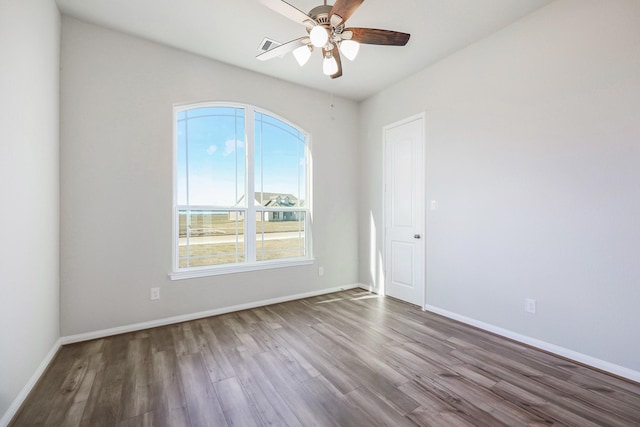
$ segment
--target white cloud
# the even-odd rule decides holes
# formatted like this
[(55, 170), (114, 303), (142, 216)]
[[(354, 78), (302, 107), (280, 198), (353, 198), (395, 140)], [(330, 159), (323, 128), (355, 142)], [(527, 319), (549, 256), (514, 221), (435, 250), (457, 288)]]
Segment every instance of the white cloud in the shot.
[(214, 154), (217, 150), (217, 146), (215, 145), (210, 145), (206, 151), (208, 155), (210, 155)]
[(238, 140), (228, 140), (226, 141), (225, 142), (225, 150), (224, 155), (227, 156), (235, 152), (236, 148), (240, 149), (244, 148), (244, 141)]

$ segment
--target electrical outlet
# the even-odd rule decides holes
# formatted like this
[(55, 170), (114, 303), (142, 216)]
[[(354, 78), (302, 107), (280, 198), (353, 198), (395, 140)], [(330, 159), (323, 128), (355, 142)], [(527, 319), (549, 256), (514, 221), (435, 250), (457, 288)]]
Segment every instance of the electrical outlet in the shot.
[(318, 276), (322, 277), (324, 274), (324, 269), (323, 267), (319, 267), (318, 270)]
[(536, 313), (536, 300), (534, 299), (525, 299), (525, 311), (529, 313), (534, 314)]
[(150, 288), (150, 300), (156, 300), (160, 299), (160, 287)]

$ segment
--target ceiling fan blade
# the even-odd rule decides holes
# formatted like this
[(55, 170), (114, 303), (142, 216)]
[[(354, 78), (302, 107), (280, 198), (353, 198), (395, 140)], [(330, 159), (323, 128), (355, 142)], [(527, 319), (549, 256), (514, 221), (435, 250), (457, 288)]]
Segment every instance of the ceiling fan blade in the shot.
[(330, 21), (333, 26), (337, 26), (341, 24), (349, 18), (362, 3), (365, 0), (336, 0), (336, 1), (331, 10), (329, 16)]
[(262, 53), (257, 55), (256, 58), (263, 61), (271, 59), (282, 56), (292, 51), (301, 46), (307, 45), (310, 41), (308, 36), (304, 36), (297, 39), (292, 40), (274, 48), (268, 50)]
[(312, 26), (316, 23), (305, 13), (294, 6), (282, 0), (259, 0), (262, 4), (280, 14), (298, 23), (302, 24), (306, 26)]
[(342, 65), (340, 53), (337, 44), (334, 44), (334, 47), (332, 51), (332, 54), (336, 61), (338, 66), (338, 71), (330, 76), (332, 80), (333, 79), (337, 78), (342, 76)]
[(406, 45), (410, 37), (411, 34), (394, 31), (378, 29), (360, 28), (346, 28), (342, 35), (342, 39), (350, 39), (361, 43), (368, 44), (383, 45), (402, 46)]

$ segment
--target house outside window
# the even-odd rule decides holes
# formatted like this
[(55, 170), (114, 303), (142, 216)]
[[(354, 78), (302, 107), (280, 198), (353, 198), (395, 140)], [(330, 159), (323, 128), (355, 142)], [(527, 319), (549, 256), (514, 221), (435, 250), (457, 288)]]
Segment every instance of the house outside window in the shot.
[(311, 263), (309, 151), (309, 135), (301, 129), (270, 113), (249, 105), (223, 103), (201, 103), (174, 107), (174, 262), (172, 279), (176, 279), (298, 265)]

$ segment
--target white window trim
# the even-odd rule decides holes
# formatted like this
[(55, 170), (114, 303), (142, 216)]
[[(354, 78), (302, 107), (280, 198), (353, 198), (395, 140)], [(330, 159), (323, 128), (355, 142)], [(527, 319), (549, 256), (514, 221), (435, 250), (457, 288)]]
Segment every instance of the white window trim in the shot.
[(213, 267), (193, 267), (187, 271), (174, 272), (169, 275), (171, 280), (178, 280), (203, 277), (255, 271), (262, 270), (310, 265), (314, 263), (314, 258), (296, 258), (295, 260), (291, 259), (287, 260), (286, 259), (274, 261), (262, 261), (259, 263), (245, 263), (244, 265), (234, 264), (229, 264)]
[[(175, 104), (173, 110), (173, 155), (172, 159), (173, 177), (172, 252), (172, 271), (169, 275), (171, 280), (178, 280), (279, 268), (295, 267), (313, 264), (314, 260), (312, 252), (312, 183), (311, 138), (310, 134), (291, 122), (271, 112), (249, 104), (229, 102), (200, 102), (198, 103)], [(177, 141), (177, 117), (180, 112), (196, 108), (206, 108), (208, 107), (220, 107), (243, 108), (245, 112), (245, 122), (246, 140), (253, 143), (246, 144), (247, 160), (245, 171), (247, 207), (240, 209), (227, 207), (201, 206), (196, 207), (214, 210), (231, 210), (246, 211), (246, 218), (255, 218), (256, 211), (284, 211), (305, 212), (305, 249), (306, 257), (285, 258), (276, 260), (248, 262), (210, 266), (179, 268), (178, 245), (178, 212), (181, 206), (177, 202), (177, 167), (176, 163), (178, 146)], [(306, 209), (292, 207), (270, 208), (262, 207), (258, 210), (255, 205), (249, 201), (248, 194), (255, 195), (255, 158), (254, 154), (255, 140), (254, 130), (256, 113), (264, 114), (277, 119), (289, 125), (302, 132), (305, 137), (306, 201)], [(246, 259), (256, 259), (256, 239), (245, 239), (245, 252)], [(246, 221), (247, 227), (246, 236), (256, 236), (256, 221)]]

